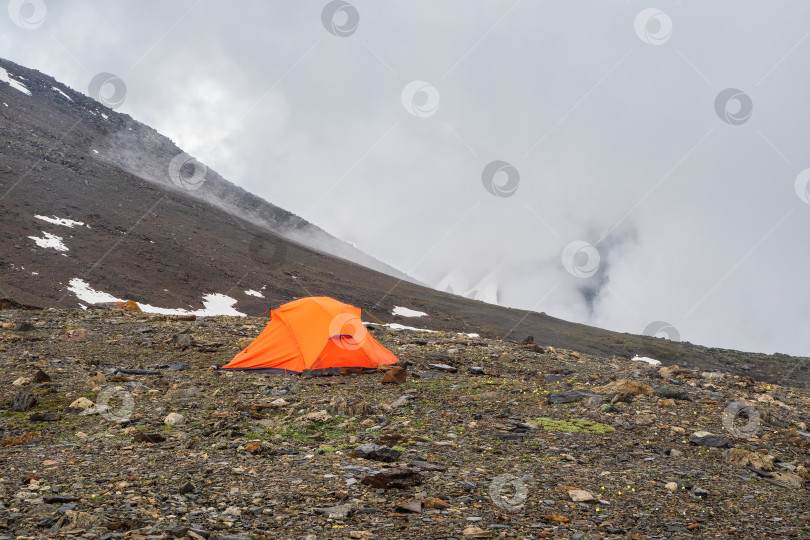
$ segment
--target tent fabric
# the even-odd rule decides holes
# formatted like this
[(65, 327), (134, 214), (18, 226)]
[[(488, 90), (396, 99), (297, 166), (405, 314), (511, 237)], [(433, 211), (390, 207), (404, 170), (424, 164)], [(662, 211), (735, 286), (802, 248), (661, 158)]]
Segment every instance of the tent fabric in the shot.
[(221, 369), (301, 373), (306, 369), (331, 370), (338, 368), (357, 368), (374, 369), (381, 364), (395, 364), (398, 358), (373, 338), (362, 323), (360, 309), (328, 297), (307, 297), (285, 304), (270, 312), (270, 322), (255, 340)]

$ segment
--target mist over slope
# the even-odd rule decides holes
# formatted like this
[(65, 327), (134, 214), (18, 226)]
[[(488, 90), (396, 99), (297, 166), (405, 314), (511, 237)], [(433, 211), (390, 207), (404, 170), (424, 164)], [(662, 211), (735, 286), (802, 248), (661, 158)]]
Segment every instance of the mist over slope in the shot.
[[(0, 158), (0, 295), (35, 305), (77, 308), (83, 301), (75, 292), (85, 287), (115, 297), (162, 308), (202, 312), (211, 298), (229, 299), (227, 310), (254, 316), (267, 313), (268, 308), (304, 296), (328, 295), (363, 308), (366, 319), (429, 329), (469, 333), (516, 342), (533, 335), (537, 343), (602, 355), (629, 358), (640, 355), (705, 370), (717, 369), (779, 381), (787, 377), (802, 383), (810, 378), (807, 360), (781, 355), (756, 354), (698, 346), (676, 340), (616, 333), (524, 310), (511, 309), (434, 290), (307, 246), (290, 238), (329, 237), (290, 213), (258, 199), (218, 177), (152, 129), (122, 115), (36, 71), (0, 59), (7, 80), (0, 84)], [(497, 293), (497, 282), (483, 273), (478, 279), (451, 285), (454, 292), (486, 299)], [(426, 313), (417, 323), (393, 312), (397, 306)]]

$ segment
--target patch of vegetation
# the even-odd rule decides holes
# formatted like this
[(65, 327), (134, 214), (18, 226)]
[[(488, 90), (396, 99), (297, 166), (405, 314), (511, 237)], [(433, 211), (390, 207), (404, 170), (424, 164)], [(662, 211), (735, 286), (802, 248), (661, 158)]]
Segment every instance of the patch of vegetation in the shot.
[(601, 434), (613, 432), (615, 429), (608, 425), (583, 419), (560, 420), (544, 417), (528, 419), (529, 421), (537, 423), (540, 428), (547, 431), (559, 431), (571, 433), (586, 433)]

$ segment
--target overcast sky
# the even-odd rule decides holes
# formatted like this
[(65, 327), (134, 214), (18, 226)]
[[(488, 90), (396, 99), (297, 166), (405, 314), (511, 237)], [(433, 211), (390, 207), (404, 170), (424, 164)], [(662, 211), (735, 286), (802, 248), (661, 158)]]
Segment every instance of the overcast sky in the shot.
[(310, 221), (422, 281), (434, 285), (451, 273), (456, 289), (498, 285), (501, 303), (615, 330), (642, 333), (653, 321), (666, 321), (683, 341), (764, 352), (810, 354), (810, 203), (804, 170), (810, 168), (810, 76), (810, 2), (780, 2), (777, 9), (766, 2), (512, 1), (289, 1), (285, 2), (12, 0), (0, 24), (1, 56), (42, 71), (85, 93), (96, 74), (108, 71), (126, 82), (126, 97), (118, 109), (155, 128), (228, 179)]

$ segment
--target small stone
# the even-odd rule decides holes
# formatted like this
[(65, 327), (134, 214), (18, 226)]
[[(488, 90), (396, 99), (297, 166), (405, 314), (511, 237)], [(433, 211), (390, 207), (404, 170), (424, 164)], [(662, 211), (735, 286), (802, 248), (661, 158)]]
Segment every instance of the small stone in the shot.
[(648, 385), (627, 379), (622, 379), (615, 381), (613, 381), (605, 385), (593, 388), (593, 391), (602, 394), (611, 395), (615, 394), (620, 395), (628, 394), (633, 395), (650, 395), (653, 393), (653, 389)]
[(181, 425), (185, 424), (186, 418), (181, 414), (173, 412), (167, 415), (164, 419), (164, 424), (169, 425)]
[(422, 507), (430, 509), (446, 509), (449, 507), (449, 503), (448, 503), (442, 499), (435, 497), (431, 498), (427, 498), (422, 501)]
[(569, 403), (583, 400), (589, 397), (598, 395), (588, 390), (569, 390), (571, 391), (555, 392), (548, 395), (548, 404), (556, 404)]
[(791, 472), (773, 472), (771, 479), (778, 484), (791, 489), (801, 489), (804, 485), (804, 479), (800, 476)]
[(457, 372), (458, 370), (456, 367), (445, 364), (428, 364), (427, 367), (435, 370), (453, 373)]
[(483, 367), (477, 366), (468, 366), (467, 369), (468, 372), (474, 375), (485, 375), (485, 372)]
[(655, 391), (655, 395), (662, 398), (668, 398), (680, 400), (689, 400), (690, 397), (686, 389), (677, 387), (677, 386), (666, 384), (661, 386)]
[(669, 482), (665, 485), (665, 489), (666, 489), (671, 492), (674, 492), (678, 490), (678, 484), (675, 482)]
[(591, 492), (584, 490), (576, 489), (568, 490), (568, 494), (572, 501), (577, 502), (588, 502), (596, 500), (594, 496)]
[(24, 377), (21, 377), (12, 382), (13, 387), (14, 386), (23, 386), (30, 383), (32, 379)]
[(137, 442), (152, 443), (154, 444), (163, 442), (167, 439), (161, 434), (155, 433), (138, 432), (134, 434), (133, 439)]
[(587, 397), (583, 401), (583, 406), (594, 409), (599, 408), (603, 404), (603, 400), (602, 396), (596, 395)]
[(404, 468), (400, 468), (384, 469), (378, 473), (365, 477), (362, 481), (362, 483), (378, 489), (401, 488), (411, 487), (422, 483), (422, 476), (416, 469)]
[(660, 408), (670, 408), (675, 406), (676, 404), (675, 399), (669, 398), (665, 399), (661, 399), (660, 398), (656, 405)]
[(679, 372), (680, 368), (678, 365), (673, 365), (671, 366), (667, 366), (661, 367), (658, 371), (659, 375), (664, 379), (668, 379), (675, 375)]
[(349, 533), (349, 537), (356, 540), (372, 540), (376, 538), (374, 534), (370, 532), (366, 531), (352, 531)]
[(360, 458), (384, 462), (393, 462), (397, 460), (401, 454), (401, 452), (385, 446), (381, 446), (373, 443), (367, 443), (354, 448), (354, 456)]
[(94, 403), (86, 397), (80, 397), (72, 402), (69, 406), (69, 408), (74, 409), (86, 410), (87, 409), (94, 406)]
[(338, 519), (342, 520), (347, 518), (352, 510), (352, 504), (343, 504), (331, 507), (323, 508), (314, 508), (313, 510), (317, 513), (324, 515), (330, 519)]
[(242, 514), (241, 510), (237, 507), (233, 506), (230, 506), (226, 508), (226, 509), (223, 513), (223, 515), (235, 517), (238, 517), (242, 515)]
[(491, 536), (491, 533), (484, 530), (479, 527), (475, 526), (467, 526), (463, 531), (463, 536), (470, 538), (487, 538)]
[(726, 461), (732, 464), (744, 467), (749, 466), (768, 472), (774, 470), (774, 460), (771, 456), (750, 451), (740, 448), (733, 448), (724, 452), (723, 456)]
[(179, 487), (178, 492), (181, 494), (185, 494), (192, 493), (195, 489), (194, 485), (190, 482), (185, 482), (184, 484)]
[(46, 373), (43, 370), (39, 369), (35, 374), (32, 380), (36, 383), (40, 383), (51, 382), (51, 377)]
[(396, 505), (395, 509), (398, 511), (410, 513), (417, 513), (417, 514), (422, 512), (422, 505), (420, 501), (409, 501)]
[(407, 371), (403, 367), (399, 366), (392, 366), (385, 374), (381, 382), (384, 384), (400, 384), (405, 382), (407, 378)]
[(705, 447), (721, 447), (729, 445), (729, 439), (724, 435), (717, 435), (704, 431), (697, 431), (690, 436), (689, 441), (694, 444)]
[(37, 398), (33, 394), (26, 392), (22, 391), (17, 394), (13, 397), (11, 406), (13, 411), (19, 412), (23, 412), (27, 411), (38, 403)]
[(261, 446), (260, 442), (256, 441), (253, 441), (245, 445), (245, 451), (251, 454), (256, 454), (260, 452), (261, 450)]

